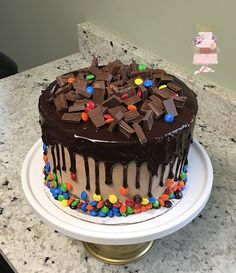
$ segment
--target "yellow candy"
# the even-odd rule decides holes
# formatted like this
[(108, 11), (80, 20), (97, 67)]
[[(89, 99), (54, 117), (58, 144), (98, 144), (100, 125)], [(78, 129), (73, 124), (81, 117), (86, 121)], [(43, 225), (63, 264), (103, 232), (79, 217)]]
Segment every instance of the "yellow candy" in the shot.
[(161, 90), (167, 88), (167, 85), (161, 85), (159, 88), (159, 90)]
[(149, 199), (147, 198), (143, 198), (141, 203), (142, 205), (146, 205), (149, 204)]
[(115, 204), (118, 200), (116, 196), (117, 195), (112, 194), (110, 195), (109, 196), (109, 201), (113, 204)]
[(61, 201), (61, 204), (66, 207), (68, 206), (68, 200), (65, 199)]
[(143, 82), (144, 81), (140, 78), (136, 78), (134, 81), (135, 84), (137, 85), (141, 85)]
[(93, 196), (93, 200), (97, 201), (97, 202), (101, 201), (102, 198), (101, 195), (98, 195), (94, 193)]

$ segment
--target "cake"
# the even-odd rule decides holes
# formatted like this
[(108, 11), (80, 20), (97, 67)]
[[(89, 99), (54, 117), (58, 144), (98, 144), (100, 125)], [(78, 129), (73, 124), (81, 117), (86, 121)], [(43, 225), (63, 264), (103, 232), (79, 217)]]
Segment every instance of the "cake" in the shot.
[(125, 216), (163, 207), (171, 208), (173, 199), (182, 199), (182, 192), (187, 182), (188, 154), (193, 137), (193, 131), (198, 107), (195, 93), (186, 86), (182, 81), (158, 68), (149, 68), (144, 64), (131, 63), (127, 65), (118, 60), (110, 62), (106, 65), (100, 66), (95, 56), (90, 67), (76, 70), (57, 77), (42, 93), (39, 99), (40, 124), (42, 131), (44, 167), (43, 172), (45, 176), (44, 184), (50, 189), (52, 196), (64, 206), (68, 206), (90, 215), (102, 217)]

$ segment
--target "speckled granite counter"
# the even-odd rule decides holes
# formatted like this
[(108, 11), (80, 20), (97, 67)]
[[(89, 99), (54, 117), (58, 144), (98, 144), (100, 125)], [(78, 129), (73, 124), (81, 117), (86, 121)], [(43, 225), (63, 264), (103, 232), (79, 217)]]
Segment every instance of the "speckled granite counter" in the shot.
[[(0, 225), (0, 248), (4, 255), (19, 273), (76, 272), (117, 272), (121, 273), (156, 272), (235, 272), (236, 264), (236, 233), (235, 229), (236, 221), (236, 183), (235, 158), (236, 154), (235, 145), (236, 139), (235, 94), (211, 83), (195, 79), (191, 75), (159, 58), (98, 29), (88, 23), (84, 23), (79, 27), (80, 53), (64, 58), (5, 79), (0, 80)], [(58, 75), (77, 68), (87, 66), (91, 60), (91, 53), (96, 53), (102, 63), (115, 56), (126, 62), (134, 59), (138, 62), (157, 65), (178, 76), (191, 86), (198, 95), (199, 105), (199, 113), (194, 136), (203, 144), (212, 160), (214, 171), (214, 184), (212, 194), (207, 205), (201, 214), (188, 225), (179, 231), (165, 238), (159, 240), (151, 254), (141, 261), (125, 266), (116, 266), (106, 265), (96, 260), (86, 253), (81, 242), (65, 236), (51, 229), (39, 220), (30, 207), (26, 200), (21, 187), (20, 173), (23, 160), (27, 152), (35, 141), (40, 137), (40, 129), (38, 123), (37, 101), (41, 90)]]

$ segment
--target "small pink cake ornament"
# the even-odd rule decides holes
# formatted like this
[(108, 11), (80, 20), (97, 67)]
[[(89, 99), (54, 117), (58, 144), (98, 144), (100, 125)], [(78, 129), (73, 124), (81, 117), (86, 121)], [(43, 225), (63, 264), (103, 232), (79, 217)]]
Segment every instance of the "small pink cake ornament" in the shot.
[(212, 32), (199, 32), (197, 36), (193, 38), (194, 51), (193, 60), (193, 64), (197, 65), (201, 65), (200, 69), (195, 71), (193, 75), (197, 75), (204, 72), (213, 72), (216, 70), (214, 70), (208, 66), (214, 64), (218, 64), (217, 51), (218, 53), (218, 51), (216, 43), (216, 38), (213, 34)]

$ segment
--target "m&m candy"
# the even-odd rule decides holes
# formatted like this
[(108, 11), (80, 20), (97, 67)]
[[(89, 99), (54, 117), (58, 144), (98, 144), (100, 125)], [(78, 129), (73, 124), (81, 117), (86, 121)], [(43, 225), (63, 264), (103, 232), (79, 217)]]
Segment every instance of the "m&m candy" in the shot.
[(145, 88), (146, 87), (147, 89), (147, 87), (151, 87), (153, 85), (153, 81), (149, 79), (146, 79), (143, 84)]
[(174, 120), (174, 115), (171, 113), (167, 113), (164, 118), (165, 122), (168, 123), (172, 123)]
[(85, 92), (91, 95), (92, 95), (94, 91), (94, 87), (92, 86), (87, 86), (85, 90)]
[(147, 69), (147, 66), (144, 64), (139, 64), (137, 68), (139, 72), (140, 71), (143, 71)]

